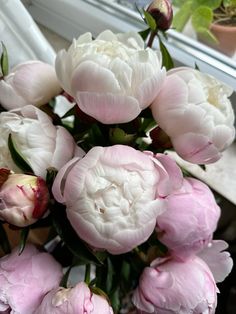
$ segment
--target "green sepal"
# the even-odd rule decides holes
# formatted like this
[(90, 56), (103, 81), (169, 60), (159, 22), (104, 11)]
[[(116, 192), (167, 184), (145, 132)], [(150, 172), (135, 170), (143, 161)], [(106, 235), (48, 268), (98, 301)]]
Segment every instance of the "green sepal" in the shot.
[(147, 24), (153, 32), (154, 31), (157, 29), (157, 25), (155, 20), (152, 15), (148, 12), (144, 10), (143, 11), (143, 15), (144, 13), (145, 20)]
[(4, 77), (5, 76), (8, 75), (9, 69), (8, 55), (7, 50), (3, 42), (1, 42), (2, 44), (2, 53), (0, 61), (2, 73)]
[(22, 229), (20, 233), (20, 241), (19, 246), (18, 255), (21, 255), (24, 250), (26, 243), (29, 233), (30, 229), (29, 227), (26, 227)]
[(8, 141), (8, 147), (12, 158), (14, 162), (22, 171), (26, 173), (30, 173), (32, 174), (34, 173), (32, 169), (28, 163), (26, 161), (22, 154), (18, 151), (14, 142), (12, 138), (12, 134), (9, 134)]
[(4, 223), (0, 222), (0, 245), (5, 254), (7, 254), (11, 253), (11, 247), (8, 239), (7, 234), (3, 226), (3, 224)]

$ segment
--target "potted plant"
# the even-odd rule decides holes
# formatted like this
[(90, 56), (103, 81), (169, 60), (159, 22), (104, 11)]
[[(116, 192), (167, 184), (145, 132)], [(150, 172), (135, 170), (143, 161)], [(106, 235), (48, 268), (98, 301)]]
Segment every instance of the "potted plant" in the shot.
[(230, 56), (234, 55), (236, 48), (236, 0), (190, 0), (186, 1), (180, 0), (174, 0), (173, 3), (179, 9), (174, 17), (173, 26), (177, 31), (182, 31), (189, 20), (190, 20), (193, 27), (197, 34), (198, 39)]

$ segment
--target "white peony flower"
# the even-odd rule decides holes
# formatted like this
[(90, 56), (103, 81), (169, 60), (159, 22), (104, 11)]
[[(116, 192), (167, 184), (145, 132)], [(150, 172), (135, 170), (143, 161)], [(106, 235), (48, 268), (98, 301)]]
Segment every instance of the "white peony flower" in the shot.
[(152, 154), (140, 152), (128, 146), (120, 145), (115, 145), (108, 147), (93, 147), (81, 160), (75, 159), (65, 165), (59, 172), (56, 178), (52, 189), (54, 197), (60, 202), (65, 203), (67, 207), (67, 215), (70, 222), (77, 233), (82, 239), (92, 246), (99, 249), (105, 249), (113, 254), (119, 254), (127, 252), (131, 250), (141, 243), (145, 242), (154, 230), (156, 223), (157, 216), (161, 214), (165, 208), (165, 202), (163, 198), (174, 189), (178, 187), (182, 184), (182, 176), (180, 171), (176, 164), (167, 156), (163, 155), (154, 157)]
[(0, 167), (8, 168), (16, 172), (20, 172), (20, 170), (13, 162), (8, 146), (8, 138), (10, 133), (17, 148), (31, 167), (35, 174), (45, 178), (46, 174), (46, 169), (49, 167), (56, 167), (58, 170), (76, 154), (79, 149), (73, 139), (73, 138), (66, 129), (60, 126), (54, 126), (51, 120), (47, 114), (31, 105), (29, 105), (19, 109), (8, 112), (2, 112), (0, 115), (0, 131), (1, 135), (0, 142)]
[(184, 159), (193, 163), (205, 164), (217, 161), (221, 156), (221, 152), (227, 148), (232, 142), (235, 136), (234, 121), (234, 113), (229, 99), (228, 98), (232, 93), (232, 89), (211, 76), (189, 68), (180, 68), (169, 71), (164, 85), (161, 91), (156, 98), (151, 107), (154, 118), (162, 129), (168, 134), (177, 153)]
[(68, 94), (74, 97), (81, 110), (103, 123), (119, 123), (128, 122), (137, 117), (141, 111), (149, 106), (158, 93), (165, 78), (165, 69), (161, 69), (161, 56), (149, 48), (144, 49), (144, 43), (141, 37), (137, 33), (115, 34), (108, 30), (103, 32), (93, 41), (91, 33), (87, 33), (74, 40), (68, 51), (63, 50), (58, 53), (56, 60), (56, 72), (61, 85)]

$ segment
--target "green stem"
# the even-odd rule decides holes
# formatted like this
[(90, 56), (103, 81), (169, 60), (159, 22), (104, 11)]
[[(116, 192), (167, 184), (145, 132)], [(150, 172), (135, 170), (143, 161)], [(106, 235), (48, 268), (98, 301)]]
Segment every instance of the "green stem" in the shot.
[(86, 264), (85, 276), (85, 280), (84, 278), (85, 283), (89, 285), (90, 281), (90, 271), (91, 269), (90, 264)]
[(152, 48), (153, 43), (156, 35), (156, 31), (151, 31), (150, 36), (148, 41), (147, 46), (148, 47)]

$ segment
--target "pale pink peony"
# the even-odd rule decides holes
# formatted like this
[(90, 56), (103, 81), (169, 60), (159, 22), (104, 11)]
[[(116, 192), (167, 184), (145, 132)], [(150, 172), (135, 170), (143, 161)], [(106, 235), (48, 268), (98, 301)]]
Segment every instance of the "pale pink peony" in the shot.
[(48, 103), (50, 100), (61, 92), (61, 88), (57, 79), (54, 67), (41, 61), (29, 61), (19, 64), (2, 80), (0, 80), (0, 103), (5, 109), (9, 110), (22, 107), (29, 104), (33, 105), (38, 106)]
[(105, 249), (113, 254), (119, 254), (127, 252), (131, 250), (138, 245), (146, 241), (154, 230), (157, 216), (161, 214), (165, 208), (164, 197), (182, 185), (182, 177), (180, 169), (177, 166), (170, 158), (164, 155), (159, 155), (155, 156), (150, 152), (143, 153), (128, 146), (118, 145), (109, 147), (94, 147), (80, 160), (75, 159), (63, 167), (59, 172), (56, 178), (52, 189), (54, 196), (58, 201), (66, 204), (67, 208), (67, 215), (70, 222), (77, 233), (82, 239), (92, 246), (101, 249)]
[(212, 239), (213, 232), (215, 231), (220, 215), (220, 209), (216, 202), (210, 188), (202, 182), (196, 179), (190, 178), (186, 178), (183, 182), (182, 188), (166, 197), (167, 205), (167, 210), (157, 218), (157, 231), (159, 240), (167, 246), (170, 252), (170, 254), (181, 259), (185, 259), (203, 249)]
[[(184, 262), (169, 258), (158, 258), (151, 263), (150, 267), (145, 268), (139, 280), (139, 285), (136, 289), (133, 296), (133, 303), (137, 308), (139, 313), (170, 314), (187, 314), (191, 313), (196, 314), (214, 314), (217, 303), (217, 295), (218, 289), (215, 283), (222, 281), (230, 273), (233, 264), (229, 253), (223, 251), (228, 245), (223, 241), (213, 241), (211, 249), (205, 249), (202, 254), (204, 260), (196, 256), (193, 257)], [(214, 274), (210, 271), (213, 270)]]
[(151, 267), (146, 267), (143, 272), (140, 278), (138, 287), (135, 291), (133, 297), (133, 302), (139, 311), (139, 313), (170, 314), (191, 313), (198, 314), (214, 314), (217, 302), (217, 289), (212, 273), (204, 261), (197, 257), (195, 257), (185, 262), (185, 263), (174, 260), (158, 259), (153, 262)]
[(74, 288), (60, 288), (54, 289), (47, 294), (44, 298), (41, 304), (34, 314), (45, 314), (49, 313), (58, 314), (113, 314), (113, 311), (106, 299), (103, 297), (92, 293), (86, 284), (80, 281)]
[(92, 40), (92, 33), (87, 33), (74, 40), (68, 51), (63, 50), (58, 53), (55, 66), (57, 75), (63, 89), (70, 95), (74, 97), (80, 109), (87, 114), (105, 124), (129, 122), (138, 116), (141, 111), (149, 106), (156, 96), (161, 87), (165, 77), (165, 69), (161, 67), (161, 60), (160, 53), (144, 47), (144, 42), (139, 34), (134, 32), (115, 34), (108, 30), (106, 30), (99, 35), (95, 40)]
[(47, 293), (52, 289), (58, 287), (59, 284), (62, 277), (62, 268), (53, 258), (50, 254), (38, 251), (33, 245), (28, 244), (20, 256), (18, 254), (18, 248), (15, 248), (12, 253), (0, 259), (0, 313), (5, 312), (15, 314), (33, 314), (40, 304)]
[(206, 164), (216, 162), (221, 156), (221, 152), (231, 144), (234, 139), (235, 134), (234, 123), (234, 113), (230, 101), (228, 97), (232, 94), (232, 89), (211, 76), (189, 68), (178, 68), (168, 72), (166, 80), (160, 92), (157, 96), (151, 107), (153, 115), (158, 124), (169, 136), (176, 151), (182, 158), (190, 162), (200, 164)]
[(49, 192), (46, 183), (42, 178), (34, 176), (21, 174), (11, 174), (8, 170), (4, 169), (0, 169), (0, 219), (5, 221), (15, 226), (22, 227), (27, 226), (32, 224), (42, 217), (46, 211), (48, 207), (49, 199)]
[(22, 155), (37, 176), (46, 177), (46, 169), (50, 167), (60, 168), (76, 155), (80, 155), (82, 150), (77, 146), (73, 138), (67, 130), (63, 127), (53, 125), (52, 121), (48, 115), (41, 110), (31, 105), (8, 112), (4, 112), (0, 113), (0, 132), (1, 136), (0, 141), (0, 167), (4, 168), (8, 168), (16, 172), (20, 172), (20, 170), (13, 161), (8, 146), (9, 133), (12, 135), (12, 139), (17, 149)]

